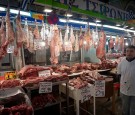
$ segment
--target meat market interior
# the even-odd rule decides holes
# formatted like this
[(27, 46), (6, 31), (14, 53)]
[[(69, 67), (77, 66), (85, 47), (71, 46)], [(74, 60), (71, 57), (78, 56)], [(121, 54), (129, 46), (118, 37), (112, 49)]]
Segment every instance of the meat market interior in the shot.
[(122, 115), (121, 108), (120, 91), (120, 84), (117, 78), (117, 66), (125, 55), (125, 49), (130, 45), (135, 45), (135, 7), (131, 4), (135, 4), (133, 0), (127, 3), (123, 7), (119, 5), (118, 0), (105, 0), (107, 1), (99, 0), (0, 0), (0, 115), (41, 115), (45, 114), (68, 115)]

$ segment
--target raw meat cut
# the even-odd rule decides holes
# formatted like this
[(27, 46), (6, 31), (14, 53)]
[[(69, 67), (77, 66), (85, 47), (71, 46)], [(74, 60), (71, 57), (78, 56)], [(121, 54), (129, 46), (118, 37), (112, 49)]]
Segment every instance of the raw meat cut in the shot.
[[(67, 26), (65, 31), (64, 42), (64, 51), (72, 51), (72, 44), (70, 39), (69, 38), (69, 26)], [(71, 39), (72, 39), (72, 38), (71, 37)]]
[(25, 66), (17, 73), (21, 79), (25, 79), (32, 76), (35, 77), (39, 76), (38, 75), (38, 72), (41, 71), (46, 70), (50, 70), (51, 72), (51, 68), (42, 66), (35, 66), (31, 65), (27, 65)]
[(76, 32), (75, 38), (76, 36), (75, 43), (75, 50), (74, 48), (75, 52), (77, 52), (79, 51), (79, 44), (78, 37), (78, 33)]
[(88, 51), (89, 49), (92, 45), (93, 40), (92, 37), (90, 30), (90, 28), (87, 28), (89, 29), (85, 32), (84, 37), (84, 41), (82, 42), (86, 42), (84, 44), (84, 49)]
[(18, 53), (19, 47), (20, 49), (23, 45), (23, 44), (26, 40), (26, 35), (24, 33), (23, 29), (21, 25), (21, 22), (20, 17), (21, 19), (20, 14), (20, 10), (19, 12), (16, 19), (16, 36), (17, 34), (16, 39), (16, 48), (14, 52), (15, 55), (19, 54)]
[(115, 41), (115, 50), (118, 50), (119, 40), (119, 36), (116, 36)]
[(37, 22), (36, 23), (36, 27), (34, 29), (33, 34), (35, 39), (40, 39), (41, 38), (38, 27)]
[(32, 104), (34, 109), (41, 107), (45, 107), (46, 104), (56, 102), (56, 100), (53, 95), (54, 94), (41, 94), (43, 95), (39, 95), (32, 98)]
[(10, 88), (18, 86), (21, 86), (21, 84), (20, 80), (6, 80), (2, 81), (2, 83), (0, 85), (0, 87), (1, 89), (6, 88)]
[(74, 46), (75, 38), (73, 31), (73, 27), (71, 27), (70, 30), (70, 38), (69, 39), (73, 46)]
[(1, 115), (32, 115), (33, 113), (33, 108), (32, 107), (25, 104), (23, 104), (19, 105), (13, 106), (9, 108), (4, 108), (1, 113)]
[(118, 51), (122, 51), (123, 53), (124, 49), (124, 38), (125, 37), (121, 36), (119, 42), (119, 47)]
[(99, 41), (98, 34), (98, 33), (96, 30), (95, 32), (93, 28), (92, 32), (93, 44), (93, 45), (96, 49)]
[(7, 46), (5, 48), (5, 43), (7, 43), (6, 40), (6, 36), (4, 22), (4, 18), (2, 18), (2, 21), (0, 29), (0, 61), (6, 54), (6, 48)]
[(3, 24), (1, 27), (1, 31), (3, 31), (3, 33), (1, 37), (4, 37), (2, 39), (5, 41), (1, 47), (3, 48), (1, 48), (0, 59), (5, 56), (7, 52), (7, 48), (10, 43), (13, 42), (15, 37), (13, 29), (11, 25), (10, 19), (9, 8), (8, 6), (5, 19), (6, 23), (6, 40), (4, 40), (5, 35), (3, 34), (5, 34), (4, 32), (4, 28)]
[(99, 59), (105, 58), (105, 48), (106, 40), (106, 36), (103, 30), (101, 32), (100, 30), (100, 35), (97, 49), (96, 50), (96, 54)]
[(113, 48), (114, 46), (114, 41), (111, 35), (109, 43), (109, 49)]
[(62, 33), (60, 28), (60, 34), (59, 32), (60, 40), (60, 51), (63, 51), (64, 49), (63, 50), (64, 44), (62, 37)]
[(82, 27), (80, 29), (79, 40), (79, 44), (80, 50), (83, 46), (84, 36), (84, 33), (82, 33)]
[(42, 40), (46, 40), (46, 36), (45, 29), (45, 25), (43, 21), (42, 24), (41, 32), (40, 32)]
[(88, 85), (88, 83), (87, 82), (82, 80), (78, 77), (73, 79), (72, 78), (69, 82), (69, 86), (70, 85), (78, 89), (82, 88)]
[(26, 48), (29, 48), (30, 46), (29, 36), (29, 32), (27, 20), (26, 18), (25, 21), (24, 29), (26, 36), (26, 40), (24, 44)]
[(7, 39), (9, 43), (13, 42), (15, 37), (13, 29), (11, 25), (10, 19), (9, 8), (7, 10), (6, 16), (5, 20), (6, 18), (6, 41)]
[(54, 25), (53, 32), (54, 30), (54, 33), (50, 43), (50, 46), (51, 58), (50, 57), (51, 64), (57, 64), (58, 62), (58, 57), (60, 54), (60, 45), (59, 47), (60, 43), (59, 32), (57, 25)]

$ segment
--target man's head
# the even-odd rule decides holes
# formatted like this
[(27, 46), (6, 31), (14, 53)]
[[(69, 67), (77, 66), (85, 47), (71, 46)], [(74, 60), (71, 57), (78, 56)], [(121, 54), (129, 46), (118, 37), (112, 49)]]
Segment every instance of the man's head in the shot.
[(127, 47), (126, 50), (126, 58), (130, 59), (135, 58), (135, 46), (131, 45)]

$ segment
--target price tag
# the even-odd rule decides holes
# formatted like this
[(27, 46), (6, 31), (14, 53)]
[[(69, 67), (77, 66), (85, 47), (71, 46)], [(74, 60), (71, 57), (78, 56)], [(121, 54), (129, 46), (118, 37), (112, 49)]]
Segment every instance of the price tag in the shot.
[(92, 96), (91, 95), (91, 91), (90, 87), (87, 86), (81, 89), (81, 103), (86, 102), (84, 101), (90, 100)]
[(9, 46), (7, 49), (7, 53), (14, 53), (14, 46)]
[(51, 93), (52, 91), (52, 82), (40, 82), (39, 85), (39, 91), (40, 95), (42, 93)]
[(104, 97), (105, 95), (105, 80), (99, 80), (95, 81), (95, 97)]
[(46, 77), (51, 75), (51, 74), (50, 70), (43, 70), (45, 71), (39, 71), (38, 73), (40, 78), (41, 77)]
[(5, 80), (16, 79), (17, 78), (16, 73), (17, 72), (7, 72), (4, 74)]

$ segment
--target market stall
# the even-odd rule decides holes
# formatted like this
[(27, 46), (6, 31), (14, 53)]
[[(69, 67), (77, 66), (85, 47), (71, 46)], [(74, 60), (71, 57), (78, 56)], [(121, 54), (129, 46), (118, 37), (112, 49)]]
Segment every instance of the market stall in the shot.
[[(48, 107), (51, 107), (55, 105), (59, 105), (59, 114), (65, 113), (68, 115), (70, 106), (69, 99), (73, 99), (76, 115), (79, 115), (81, 110), (91, 115), (91, 114), (96, 115), (96, 100), (98, 97), (107, 98), (113, 97), (112, 102), (112, 112), (114, 112), (115, 107), (114, 80), (116, 73), (116, 68), (119, 61), (119, 58), (123, 57), (126, 46), (131, 45), (131, 40), (127, 37), (128, 32), (135, 32), (135, 31), (117, 27), (117, 28), (107, 25), (99, 23), (96, 18), (80, 19), (74, 18), (73, 19), (69, 16), (72, 12), (71, 5), (66, 13), (66, 16), (57, 15), (55, 10), (50, 13), (43, 14), (32, 12), (26, 12), (19, 10), (16, 14), (11, 12), (16, 10), (8, 7), (7, 6), (7, 10), (0, 13), (3, 17), (1, 18), (0, 33), (0, 102), (0, 114), (5, 115), (21, 115), (34, 115), (38, 111), (43, 110)], [(91, 102), (93, 100), (92, 106), (94, 107), (92, 112), (81, 107), (79, 103), (83, 103), (87, 101)], [(11, 66), (9, 71), (9, 67), (3, 67), (5, 61), (2, 60), (8, 60), (7, 63)], [(75, 8), (73, 8), (73, 11), (76, 11)], [(50, 4), (47, 1), (46, 4)], [(54, 5), (54, 7), (60, 7)], [(115, 31), (111, 30), (115, 28)], [(65, 107), (63, 109), (63, 103)], [(94, 22), (90, 22), (93, 20), (94, 19)]]

